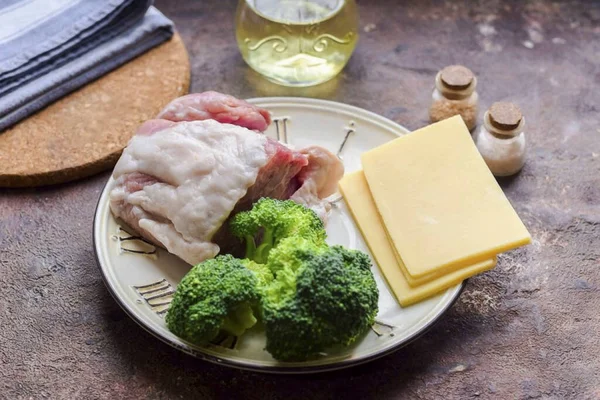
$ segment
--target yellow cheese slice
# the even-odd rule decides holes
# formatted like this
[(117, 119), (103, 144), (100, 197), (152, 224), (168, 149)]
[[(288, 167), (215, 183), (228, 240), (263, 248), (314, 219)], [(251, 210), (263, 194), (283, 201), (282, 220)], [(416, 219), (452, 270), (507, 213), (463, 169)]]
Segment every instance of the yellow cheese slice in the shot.
[[(399, 268), (401, 269), (407, 282), (412, 288), (427, 283), (451, 273), (457, 272), (463, 268), (470, 267), (475, 271), (485, 271), (492, 268), (497, 264), (496, 255), (487, 259), (473, 263), (458, 263), (450, 270), (439, 269), (421, 277), (417, 278), (412, 277), (405, 265), (401, 257), (398, 253), (395, 247), (383, 222), (381, 222), (382, 225), (391, 249)], [(381, 216), (377, 215), (381, 220)]]
[(461, 117), (456, 116), (421, 129), (362, 154), (363, 168), (372, 196), (393, 244), (393, 248), (403, 261), (409, 275), (414, 278), (422, 278), (434, 272), (441, 274), (491, 258), (498, 253), (530, 243), (530, 235), (481, 157)]
[[(384, 227), (384, 231), (390, 247), (395, 258), (398, 266), (401, 270), (408, 284), (412, 287), (416, 287), (444, 276), (453, 272), (454, 271), (447, 272), (438, 270), (419, 278), (414, 278), (409, 274), (401, 257), (395, 249), (386, 229)], [(496, 264), (496, 255), (492, 258), (472, 264), (458, 265), (456, 271), (461, 270), (459, 269), (470, 267), (470, 270), (478, 272), (479, 271), (485, 271), (493, 268)], [(364, 177), (364, 173), (363, 171), (362, 176), (368, 191), (368, 185)], [(382, 226), (384, 225), (379, 214), (377, 216)], [(369, 193), (369, 196), (372, 202), (372, 197)], [(374, 204), (372, 203), (376, 211), (378, 213)]]
[[(448, 272), (436, 271), (420, 278), (413, 278), (408, 272), (400, 256), (396, 252), (390, 239), (385, 229), (383, 229), (388, 240), (389, 247), (396, 260), (396, 262), (408, 284), (412, 287), (417, 287), (424, 284), (449, 275), (463, 271), (463, 269), (467, 269), (470, 271), (474, 271), (474, 274), (491, 269), (496, 265), (496, 256), (486, 260), (472, 264), (466, 264), (461, 266), (455, 270)], [(381, 224), (383, 224), (379, 215), (378, 216)], [(472, 276), (470, 274), (466, 277)]]
[(411, 287), (398, 264), (391, 246), (388, 240), (380, 218), (370, 193), (368, 185), (362, 171), (358, 171), (344, 176), (339, 183), (339, 188), (348, 206), (359, 229), (388, 284), (391, 290), (402, 307), (406, 307), (435, 295), (461, 282), (465, 279), (494, 267), (496, 260), (495, 256), (487, 265), (482, 263), (453, 272), (417, 287)]

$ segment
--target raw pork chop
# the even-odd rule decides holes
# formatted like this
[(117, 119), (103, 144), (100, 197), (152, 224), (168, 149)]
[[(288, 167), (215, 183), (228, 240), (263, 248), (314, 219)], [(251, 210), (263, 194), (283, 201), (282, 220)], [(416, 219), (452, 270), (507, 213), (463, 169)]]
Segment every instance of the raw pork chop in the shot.
[[(314, 209), (324, 219), (328, 208), (323, 198), (333, 193), (343, 172), (343, 167), (337, 157), (326, 150), (315, 146), (296, 152), (276, 141), (251, 130), (265, 130), (271, 120), (268, 112), (243, 101), (213, 91), (181, 97), (172, 102), (158, 115), (166, 119), (151, 120), (142, 124), (124, 152), (113, 173), (115, 182), (110, 194), (111, 210), (141, 235), (191, 264), (213, 257), (220, 251), (237, 253), (238, 243), (229, 236), (225, 223), (229, 217), (239, 211), (249, 209), (254, 202), (262, 197), (284, 199), (291, 198)], [(192, 114), (203, 121), (187, 121)], [(230, 121), (239, 126), (216, 121)]]

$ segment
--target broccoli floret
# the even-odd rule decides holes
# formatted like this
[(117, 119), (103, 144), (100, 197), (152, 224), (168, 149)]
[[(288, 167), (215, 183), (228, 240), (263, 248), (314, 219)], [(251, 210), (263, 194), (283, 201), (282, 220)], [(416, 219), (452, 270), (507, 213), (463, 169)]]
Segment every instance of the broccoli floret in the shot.
[(284, 361), (298, 361), (313, 357), (325, 350), (334, 346), (351, 344), (367, 330), (373, 323), (378, 310), (378, 290), (370, 268), (371, 264), (369, 257), (360, 251), (346, 249), (340, 246), (320, 246), (299, 237), (292, 237), (283, 240), (270, 252), (268, 266), (274, 271), (275, 279), (262, 292), (262, 314), (266, 331), (267, 342), (266, 349), (277, 359)]
[(178, 336), (196, 344), (206, 344), (215, 338), (221, 332), (236, 336), (240, 336), (257, 322), (253, 311), (259, 308), (260, 297), (257, 288), (258, 282), (268, 282), (268, 275), (265, 271), (256, 273), (251, 270), (250, 266), (246, 267), (244, 262), (229, 255), (223, 255), (203, 262), (192, 268), (184, 277), (178, 286), (166, 317), (166, 322), (169, 329)]
[(272, 272), (267, 265), (263, 264), (259, 264), (251, 260), (245, 259), (240, 260), (243, 265), (254, 273), (257, 279), (257, 287), (261, 288), (266, 286), (273, 281), (274, 277)]
[(246, 242), (246, 258), (260, 264), (265, 264), (270, 251), (282, 240), (288, 237), (296, 236), (304, 238), (317, 244), (325, 243), (326, 233), (323, 223), (314, 211), (291, 200), (279, 200), (268, 198), (262, 198), (253, 205), (251, 210), (235, 214), (230, 223), (230, 228), (233, 235)]
[(371, 263), (368, 256), (362, 252), (325, 244), (326, 233), (322, 222), (313, 211), (292, 201), (265, 199), (258, 201), (250, 211), (238, 213), (231, 221), (231, 233), (246, 241), (246, 259), (240, 260), (228, 255), (220, 256), (197, 265), (183, 279), (178, 287), (166, 318), (168, 328), (179, 336), (196, 344), (206, 344), (222, 333), (239, 336), (256, 323), (258, 317), (263, 319), (267, 340), (266, 349), (277, 359), (284, 361), (298, 361), (313, 357), (331, 347), (350, 345), (371, 326), (377, 313), (378, 290), (370, 269)]

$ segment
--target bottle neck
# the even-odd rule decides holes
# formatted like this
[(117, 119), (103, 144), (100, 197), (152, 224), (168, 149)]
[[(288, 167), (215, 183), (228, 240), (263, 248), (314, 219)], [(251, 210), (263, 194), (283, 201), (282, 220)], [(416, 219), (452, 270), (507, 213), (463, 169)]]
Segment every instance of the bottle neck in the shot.
[(446, 98), (450, 100), (462, 100), (468, 98), (475, 90), (477, 83), (476, 77), (474, 77), (470, 84), (466, 88), (462, 89), (453, 89), (449, 87), (442, 81), (441, 76), (441, 71), (436, 75), (435, 82), (435, 86), (438, 91)]
[(490, 119), (488, 110), (484, 115), (483, 121), (485, 129), (491, 134), (496, 137), (500, 139), (509, 139), (517, 136), (522, 133), (525, 124), (524, 117), (520, 119), (519, 125), (515, 128), (511, 130), (503, 130), (499, 129), (492, 125)]

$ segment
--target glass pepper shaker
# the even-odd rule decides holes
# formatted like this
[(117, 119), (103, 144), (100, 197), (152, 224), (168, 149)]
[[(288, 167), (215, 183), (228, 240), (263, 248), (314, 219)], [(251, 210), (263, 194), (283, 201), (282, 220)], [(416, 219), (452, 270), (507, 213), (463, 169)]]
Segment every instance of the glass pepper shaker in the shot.
[(431, 122), (437, 122), (448, 118), (458, 114), (462, 117), (467, 127), (471, 131), (475, 128), (477, 120), (478, 104), (478, 94), (476, 90), (477, 80), (475, 76), (471, 70), (461, 65), (452, 65), (444, 68), (436, 75), (435, 82), (435, 87), (432, 94), (432, 103), (429, 112)]
[(485, 161), (492, 173), (496, 176), (507, 176), (515, 174), (523, 167), (525, 160), (526, 143), (525, 138), (524, 127), (525, 121), (520, 110), (515, 104), (508, 102), (498, 102), (493, 104), (485, 114), (483, 124), (474, 136), (475, 143)]

